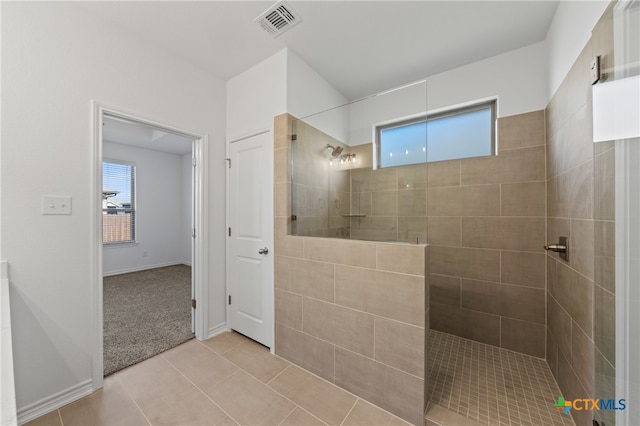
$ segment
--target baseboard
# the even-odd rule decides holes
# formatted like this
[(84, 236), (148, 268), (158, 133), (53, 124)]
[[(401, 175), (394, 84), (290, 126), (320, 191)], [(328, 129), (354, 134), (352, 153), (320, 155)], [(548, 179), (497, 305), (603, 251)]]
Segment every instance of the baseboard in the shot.
[(42, 416), (90, 394), (94, 391), (92, 379), (89, 379), (85, 381), (38, 401), (18, 409), (18, 424), (23, 424)]
[(207, 339), (223, 333), (231, 330), (228, 326), (226, 322), (222, 323), (209, 329)]
[(170, 262), (152, 265), (149, 265), (131, 268), (113, 271), (105, 272), (103, 273), (103, 277), (117, 275), (134, 272), (138, 272), (148, 270), (164, 267), (179, 265), (183, 265), (192, 266), (182, 261), (173, 261), (175, 262)]

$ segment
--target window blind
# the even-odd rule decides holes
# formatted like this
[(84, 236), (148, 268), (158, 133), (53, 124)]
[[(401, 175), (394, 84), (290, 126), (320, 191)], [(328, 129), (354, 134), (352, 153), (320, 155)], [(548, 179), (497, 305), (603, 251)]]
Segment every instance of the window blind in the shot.
[(102, 178), (103, 186), (102, 198), (103, 216), (103, 244), (135, 242), (136, 225), (135, 186), (135, 165), (123, 162), (109, 160), (103, 162), (103, 174)]

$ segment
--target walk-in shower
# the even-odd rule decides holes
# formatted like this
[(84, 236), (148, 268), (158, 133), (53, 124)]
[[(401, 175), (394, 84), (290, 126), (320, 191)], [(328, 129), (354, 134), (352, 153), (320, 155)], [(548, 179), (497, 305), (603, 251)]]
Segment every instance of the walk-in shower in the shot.
[[(290, 215), (286, 216), (289, 235), (335, 239), (304, 238), (304, 250), (311, 246), (328, 253), (346, 245), (353, 251), (362, 246), (349, 240), (361, 240), (367, 249), (376, 250), (389, 246), (428, 244), (427, 272), (431, 296), (424, 328), (432, 330), (431, 345), (422, 353), (430, 359), (429, 397), (439, 408), (487, 424), (590, 424), (593, 419), (606, 426), (615, 425), (615, 410), (558, 410), (558, 397), (616, 401), (626, 395), (616, 395), (616, 210), (616, 145), (612, 142), (593, 144), (591, 132), (591, 92), (589, 63), (593, 57), (613, 58), (613, 2), (595, 27), (589, 40), (553, 97), (545, 104), (529, 101), (533, 80), (526, 86), (504, 86), (504, 74), (486, 74), (478, 80), (471, 67), (371, 97), (307, 117), (292, 120), (290, 200)], [(445, 161), (433, 161), (433, 141), (426, 132), (408, 135), (412, 140), (396, 150), (380, 150), (377, 130), (418, 123), (433, 115), (493, 99), (496, 103), (495, 153), (467, 159), (464, 155)], [(366, 293), (368, 287), (358, 280), (364, 275), (356, 255), (335, 269), (334, 287), (327, 297), (337, 315), (344, 315), (338, 296), (349, 296), (347, 302), (368, 307), (369, 295), (356, 297), (355, 286)], [(543, 248), (559, 241), (567, 237), (568, 258)], [(393, 156), (393, 166), (385, 167), (380, 155)], [(514, 58), (513, 72), (526, 72)], [(407, 259), (396, 262), (403, 267), (419, 261)], [(315, 332), (303, 328), (300, 336), (306, 339)], [(367, 358), (371, 365), (379, 361), (375, 352)], [(385, 256), (381, 255), (368, 267), (376, 267)], [(351, 161), (342, 161), (345, 154), (357, 154)], [(546, 89), (546, 80), (541, 79), (540, 91)], [(370, 279), (372, 291), (379, 283)]]

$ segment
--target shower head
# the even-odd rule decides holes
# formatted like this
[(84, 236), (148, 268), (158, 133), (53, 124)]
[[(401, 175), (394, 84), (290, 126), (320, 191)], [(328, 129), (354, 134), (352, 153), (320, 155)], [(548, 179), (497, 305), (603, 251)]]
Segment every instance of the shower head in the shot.
[(331, 149), (331, 155), (334, 159), (335, 158), (339, 157), (343, 150), (343, 148), (339, 146), (335, 146), (335, 147), (329, 144), (328, 143), (326, 149)]

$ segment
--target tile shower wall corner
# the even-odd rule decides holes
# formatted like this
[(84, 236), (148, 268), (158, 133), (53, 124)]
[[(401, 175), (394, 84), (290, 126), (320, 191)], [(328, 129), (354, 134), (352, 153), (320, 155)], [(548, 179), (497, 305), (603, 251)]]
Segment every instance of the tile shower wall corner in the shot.
[[(414, 424), (423, 424), (428, 390), (426, 349), (428, 345), (429, 310), (428, 271), (428, 245), (393, 244), (291, 235), (292, 223), (290, 213), (286, 208), (290, 192), (284, 197), (276, 197), (275, 216), (275, 316), (276, 328), (275, 351), (279, 355), (331, 382), (336, 384)], [(292, 163), (282, 160), (290, 157), (293, 118), (285, 114), (275, 118), (275, 167), (286, 167)], [(275, 172), (277, 184), (290, 185), (291, 174), (287, 169)], [(320, 141), (324, 137), (316, 133), (314, 137)]]

